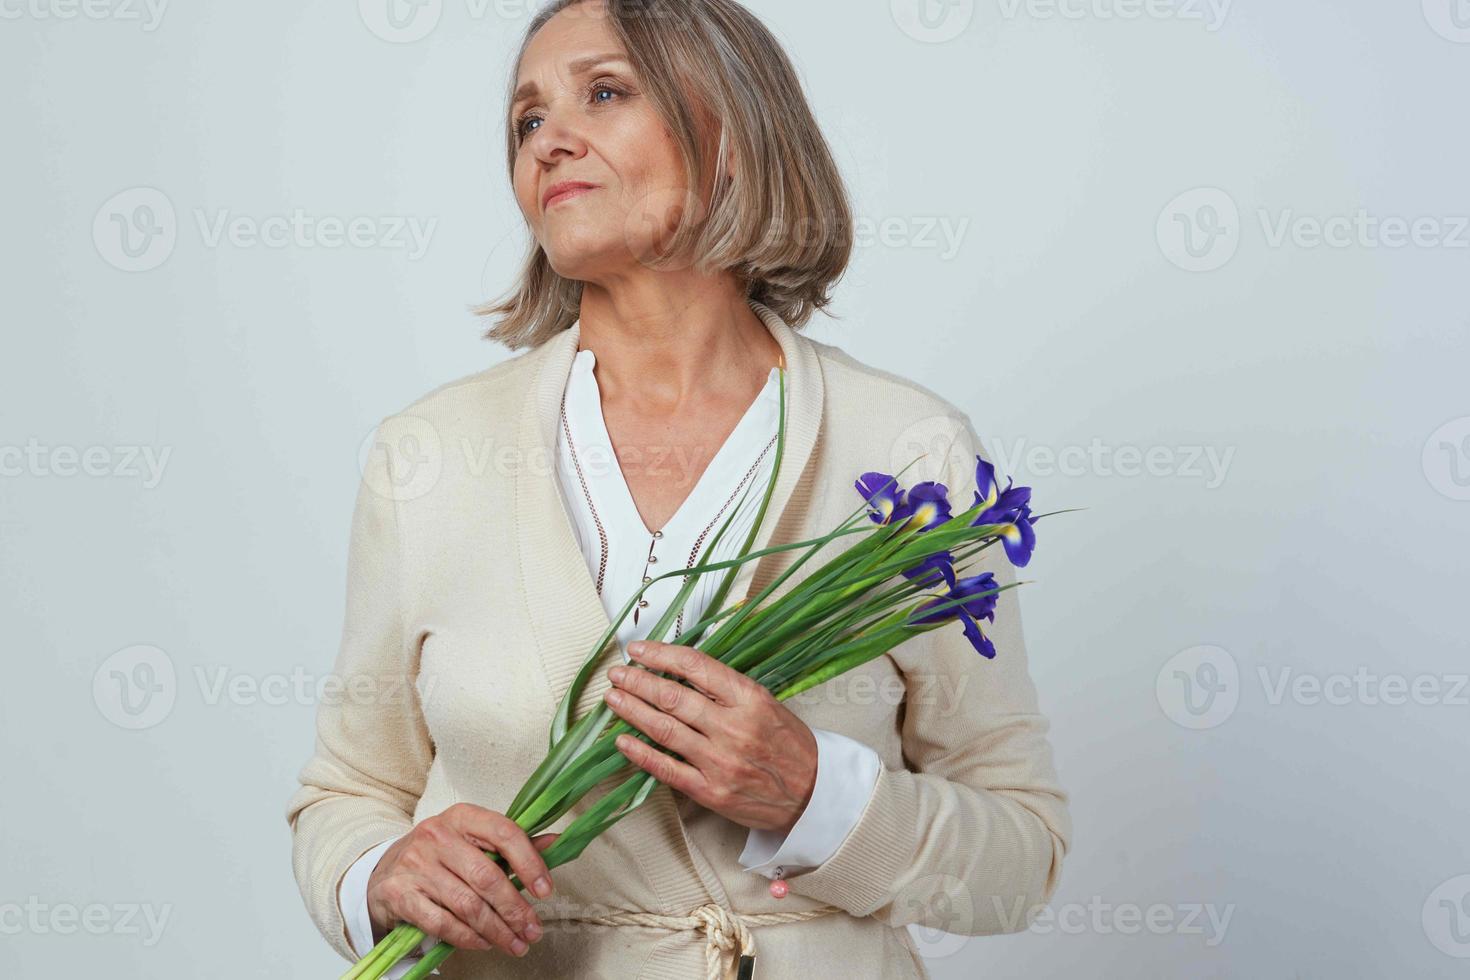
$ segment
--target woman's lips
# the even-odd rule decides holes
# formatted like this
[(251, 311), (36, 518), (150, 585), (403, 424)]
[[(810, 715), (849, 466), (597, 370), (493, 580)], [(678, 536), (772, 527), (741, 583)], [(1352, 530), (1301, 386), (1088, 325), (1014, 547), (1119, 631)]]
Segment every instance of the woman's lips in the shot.
[(548, 199), (545, 206), (548, 209), (552, 206), (560, 202), (579, 196), (584, 193), (596, 189), (595, 187), (587, 186), (575, 186), (559, 192)]

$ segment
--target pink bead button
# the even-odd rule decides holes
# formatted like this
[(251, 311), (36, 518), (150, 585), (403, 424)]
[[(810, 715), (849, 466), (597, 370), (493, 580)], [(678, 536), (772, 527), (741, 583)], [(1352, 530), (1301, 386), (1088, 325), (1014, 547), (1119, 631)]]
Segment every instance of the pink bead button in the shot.
[(770, 883), (769, 890), (773, 897), (778, 898), (784, 898), (788, 893), (789, 887), (786, 881), (779, 879), (773, 879)]

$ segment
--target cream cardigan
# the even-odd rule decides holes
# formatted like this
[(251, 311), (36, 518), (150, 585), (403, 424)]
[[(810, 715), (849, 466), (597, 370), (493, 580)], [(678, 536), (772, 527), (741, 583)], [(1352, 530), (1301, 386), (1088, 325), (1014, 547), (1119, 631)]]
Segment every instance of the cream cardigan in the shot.
[[(568, 865), (552, 870), (556, 893), (534, 903), (547, 933), (524, 957), (460, 951), (439, 970), (447, 978), (678, 980), (734, 973), (735, 955), (720, 946), (753, 946), (759, 980), (820, 976), (901, 978), (928, 977), (905, 923), (963, 935), (995, 934), (1024, 928), (1024, 912), (1053, 894), (1072, 833), (1066, 795), (1058, 783), (1024, 648), (1016, 589), (1001, 594), (990, 634), (999, 655), (979, 658), (956, 625), (916, 636), (881, 658), (786, 702), (809, 725), (845, 734), (874, 748), (885, 762), (867, 807), (842, 846), (820, 867), (789, 877), (790, 894), (779, 900), (737, 861), (748, 831), (663, 786)], [(561, 335), (492, 367), (441, 387), (381, 422), (378, 440), (414, 452), (412, 472), (366, 471), (352, 516), (344, 632), (335, 667), (349, 694), (319, 707), (316, 748), (287, 807), (297, 882), (316, 926), (339, 953), (352, 959), (336, 894), (348, 866), (373, 846), (460, 801), (503, 810), (545, 754), (550, 718), (588, 651), (609, 624), (557, 493), (553, 462), (559, 398), (580, 334), (576, 323)], [(891, 472), (926, 448), (933, 451), (901, 480), (941, 479), (962, 506), (970, 502), (979, 440), (967, 415), (926, 389), (801, 335), (763, 304), (751, 303), (783, 350), (788, 370), (788, 439), (772, 502), (755, 547), (824, 534), (861, 503), (852, 481), (867, 469)], [(764, 586), (792, 561), (789, 553), (763, 558), (736, 581), (731, 602)], [(607, 651), (577, 703), (577, 715), (598, 705), (619, 650)], [(979, 564), (1006, 584), (1017, 577), (997, 547)], [(587, 801), (549, 828), (564, 828)]]

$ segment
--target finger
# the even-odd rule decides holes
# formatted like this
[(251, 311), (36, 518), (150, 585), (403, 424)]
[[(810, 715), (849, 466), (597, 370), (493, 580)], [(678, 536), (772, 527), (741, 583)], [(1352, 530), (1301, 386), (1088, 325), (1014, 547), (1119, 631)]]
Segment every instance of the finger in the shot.
[(512, 820), (502, 814), (477, 808), (470, 808), (457, 815), (461, 820), (461, 825), (475, 843), (505, 858), (524, 886), (539, 897), (544, 898), (551, 894), (551, 881), (548, 869), (539, 849), (533, 846), (524, 830)]
[[(605, 694), (605, 699), (616, 714), (660, 744), (697, 764), (705, 757), (711, 741), (673, 714), (654, 706), (627, 688), (611, 688)], [(688, 688), (663, 678), (663, 683), (687, 692)], [(635, 669), (625, 671), (625, 675), (648, 672)], [(703, 697), (689, 691), (692, 697)]]
[(737, 706), (746, 698), (746, 685), (753, 683), (744, 675), (700, 650), (686, 646), (639, 639), (627, 645), (631, 659), (652, 669), (666, 672), (688, 680), (713, 701), (726, 706)]
[(703, 798), (708, 784), (700, 771), (639, 739), (625, 732), (615, 739), (615, 745), (621, 753), (637, 766), (652, 775), (659, 781), (698, 801)]
[(513, 955), (520, 955), (516, 950), (517, 945), (530, 947), (485, 899), (446, 864), (429, 872), (429, 896), (459, 922), (467, 925), (491, 947), (500, 949)]
[[(535, 942), (541, 935), (542, 925), (534, 910), (500, 867), (480, 850), (466, 841), (461, 840), (440, 851), (440, 858), (446, 867), (471, 889), (516, 933), (528, 942)], [(464, 918), (478, 929), (482, 924), (472, 919)]]
[(416, 891), (405, 896), (398, 916), (423, 931), (426, 935), (463, 949), (486, 950), (493, 948), (491, 943), (424, 892)]
[[(670, 677), (663, 677), (641, 667), (615, 667), (607, 672), (607, 679), (611, 680), (617, 692), (634, 695), (634, 700), (676, 718), (697, 732), (714, 733), (723, 728), (717, 713), (720, 706), (706, 696)], [(691, 755), (685, 748), (660, 738), (656, 740), (684, 757)], [(639, 724), (638, 728), (651, 735), (655, 734)], [(689, 749), (698, 748), (692, 743), (686, 743)], [(629, 707), (635, 708), (634, 701), (628, 701)], [(642, 717), (650, 719), (645, 712)]]

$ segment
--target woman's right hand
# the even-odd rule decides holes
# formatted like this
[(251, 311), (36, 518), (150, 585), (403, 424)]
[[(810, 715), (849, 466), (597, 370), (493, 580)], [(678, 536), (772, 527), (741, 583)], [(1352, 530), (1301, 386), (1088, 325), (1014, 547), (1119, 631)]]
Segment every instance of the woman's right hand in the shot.
[(459, 948), (481, 950), (496, 948), (521, 957), (543, 934), (541, 923), (528, 901), (484, 850), (503, 856), (524, 885), (542, 899), (552, 892), (550, 873), (540, 853), (560, 836), (550, 832), (531, 839), (521, 827), (503, 814), (461, 802), (415, 826), (384, 853), (371, 875), (366, 893), (376, 943), (401, 921), (410, 923), (428, 934)]

